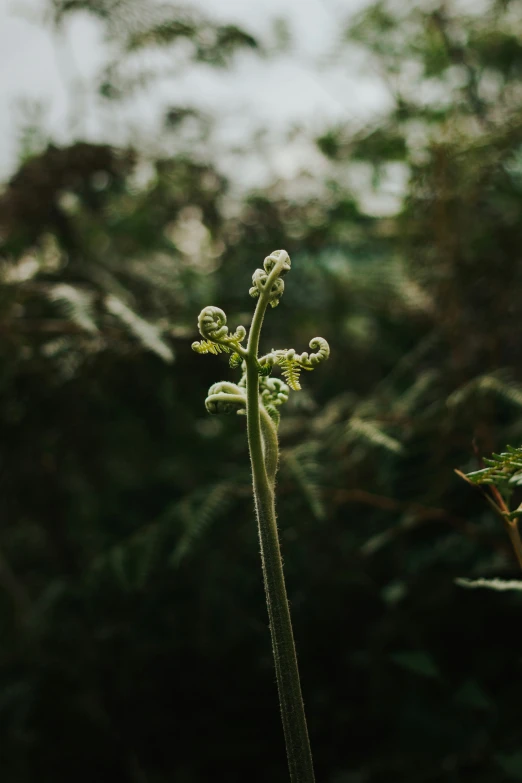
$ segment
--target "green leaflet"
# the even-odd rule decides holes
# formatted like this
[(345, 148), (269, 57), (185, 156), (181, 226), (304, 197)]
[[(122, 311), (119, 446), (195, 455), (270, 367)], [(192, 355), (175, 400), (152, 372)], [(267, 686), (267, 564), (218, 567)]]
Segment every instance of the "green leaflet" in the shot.
[(287, 384), (292, 390), (297, 391), (301, 389), (300, 380), (299, 380), (302, 367), (294, 360), (283, 357), (277, 362), (282, 369), (282, 374)]
[[(202, 340), (200, 341), (196, 341), (192, 343), (192, 349), (199, 354), (203, 355), (211, 353), (209, 354), (217, 355), (221, 353), (230, 353), (232, 349), (230, 346), (214, 342), (211, 340)], [(233, 356), (237, 356), (237, 354), (233, 354)], [(232, 356), (230, 360), (232, 362)]]
[(468, 479), (476, 484), (500, 484), (508, 482), (517, 483), (519, 476), (522, 472), (522, 447), (516, 448), (511, 446), (507, 446), (507, 451), (499, 454), (492, 454), (491, 459), (483, 458), (486, 468), (466, 474)]

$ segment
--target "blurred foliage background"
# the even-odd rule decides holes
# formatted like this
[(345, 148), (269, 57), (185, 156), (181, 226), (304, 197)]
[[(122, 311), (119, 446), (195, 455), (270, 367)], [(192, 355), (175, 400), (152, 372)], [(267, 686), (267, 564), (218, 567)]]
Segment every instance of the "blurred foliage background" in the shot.
[[(516, 0), (487, 0), (478, 14), (455, 2), (411, 3), (404, 1), (369, 4), (347, 23), (341, 13), (332, 55), (342, 68), (347, 47), (357, 47), (388, 86), (392, 106), (368, 125), (339, 124), (306, 141), (321, 157), (321, 166), (256, 188), (238, 189), (224, 173), (212, 142), (213, 119), (191, 105), (170, 105), (155, 133), (173, 138), (178, 152), (161, 156), (155, 146), (94, 143), (79, 136), (65, 147), (44, 136), (36, 118), (21, 131), (19, 164), (0, 194), (0, 641), (0, 766), (5, 783), (61, 783), (103, 780), (126, 783), (285, 782), (287, 778), (251, 497), (244, 419), (208, 417), (203, 406), (209, 384), (234, 375), (223, 359), (192, 354), (198, 312), (208, 303), (222, 307), (233, 326), (250, 321), (250, 275), (271, 250), (287, 248), (294, 264), (281, 305), (267, 317), (263, 345), (304, 349), (316, 333), (329, 340), (332, 357), (283, 410), (278, 508), (286, 570), (318, 781), (326, 783), (497, 783), (522, 779), (522, 655), (515, 632), (522, 608), (520, 594), (466, 591), (454, 584), (456, 576), (518, 576), (506, 535), (488, 505), (452, 472), (477, 468), (482, 455), (522, 441), (522, 5)], [(99, 99), (117, 105), (162, 80), (198, 63), (223, 70), (240, 55), (270, 59), (272, 49), (254, 33), (191, 10), (142, 0), (51, 0), (46, 21), (56, 32), (75, 13), (93, 14), (101, 23), (113, 58), (99, 75)], [(376, 195), (391, 176), (402, 183), (400, 206), (393, 214), (373, 215), (353, 187), (353, 176), (364, 176)], [(289, 31), (280, 26), (280, 37), (291, 50)]]

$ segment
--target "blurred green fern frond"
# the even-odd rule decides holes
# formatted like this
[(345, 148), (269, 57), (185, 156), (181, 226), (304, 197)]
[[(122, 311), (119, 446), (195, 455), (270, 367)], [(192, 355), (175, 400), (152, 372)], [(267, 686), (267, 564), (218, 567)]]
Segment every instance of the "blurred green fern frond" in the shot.
[(49, 300), (55, 304), (66, 318), (84, 330), (92, 334), (96, 334), (99, 330), (95, 320), (94, 301), (94, 297), (93, 293), (87, 292), (68, 284), (62, 283), (50, 287), (47, 294)]
[(418, 410), (425, 402), (427, 395), (432, 389), (435, 383), (439, 377), (439, 373), (435, 370), (431, 369), (420, 373), (412, 385), (407, 388), (405, 392), (399, 396), (394, 406), (395, 413), (403, 415), (410, 414)]
[(163, 514), (152, 522), (133, 532), (126, 538), (100, 552), (92, 561), (89, 571), (89, 580), (93, 586), (98, 583), (103, 576), (107, 576), (116, 583), (122, 591), (127, 592), (143, 589), (153, 571), (166, 562), (160, 555), (172, 540), (175, 528), (183, 528), (168, 559), (169, 565), (177, 567), (188, 556), (199, 539), (205, 534), (212, 523), (227, 511), (234, 496), (238, 489), (237, 483), (222, 481), (198, 490), (169, 505)]
[(171, 363), (174, 359), (174, 355), (172, 349), (162, 338), (159, 329), (155, 326), (139, 316), (127, 305), (122, 300), (111, 294), (105, 297), (105, 304), (107, 311), (117, 318), (142, 345), (146, 348), (157, 354), (164, 362)]
[(454, 580), (456, 585), (469, 589), (484, 588), (499, 591), (522, 591), (522, 581), (518, 580), (504, 580), (496, 578), (490, 579), (482, 578), (474, 580), (463, 578), (458, 578)]
[(124, 592), (142, 589), (157, 563), (160, 545), (166, 531), (163, 519), (144, 526), (116, 544), (107, 548), (98, 554), (91, 563), (88, 573), (88, 581), (93, 585), (97, 584), (103, 575), (109, 575)]
[(201, 538), (211, 524), (229, 508), (234, 492), (235, 486), (233, 482), (223, 481), (206, 488), (203, 498), (199, 497), (197, 503), (195, 498), (185, 498), (180, 508), (181, 516), (185, 529), (173, 550), (170, 559), (171, 565), (178, 566), (191, 551), (197, 540)]
[(316, 439), (301, 444), (295, 448), (285, 449), (280, 452), (282, 467), (287, 469), (296, 482), (303, 496), (316, 519), (321, 520), (325, 518), (326, 514), (322, 496), (322, 490), (320, 482), (321, 470), (319, 455), (320, 444)]
[(499, 371), (478, 376), (456, 390), (447, 398), (447, 405), (451, 408), (458, 407), (467, 403), (471, 397), (475, 395), (484, 396), (490, 394), (495, 395), (518, 407), (522, 407), (522, 387), (511, 379), (505, 371)]
[(370, 444), (384, 449), (395, 454), (400, 454), (403, 450), (403, 446), (398, 440), (382, 430), (375, 422), (369, 420), (365, 420), (356, 416), (352, 416), (346, 425), (345, 434), (350, 439), (353, 437), (367, 442)]

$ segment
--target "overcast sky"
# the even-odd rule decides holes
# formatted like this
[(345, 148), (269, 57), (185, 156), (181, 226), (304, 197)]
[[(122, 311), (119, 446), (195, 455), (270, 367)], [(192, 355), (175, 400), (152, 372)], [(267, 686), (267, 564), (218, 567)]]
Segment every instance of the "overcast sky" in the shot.
[[(190, 0), (183, 5), (203, 10), (219, 21), (239, 24), (266, 43), (270, 43), (273, 21), (281, 17), (288, 22), (292, 38), (291, 50), (273, 59), (261, 59), (252, 54), (239, 55), (232, 70), (224, 71), (202, 66), (188, 69), (181, 78), (160, 83), (125, 108), (113, 104), (105, 108), (97, 96), (95, 79), (109, 56), (99, 21), (84, 12), (70, 17), (64, 36), (58, 37), (42, 22), (45, 0), (0, 0), (0, 179), (5, 179), (15, 167), (19, 131), (25, 106), (39, 102), (44, 106), (43, 125), (55, 143), (67, 143), (76, 138), (126, 142), (130, 134), (152, 136), (163, 106), (194, 104), (221, 117), (222, 137), (236, 143), (242, 135), (268, 123), (277, 135), (299, 122), (319, 132), (337, 119), (362, 123), (385, 106), (387, 97), (383, 86), (355, 53), (352, 61), (332, 67), (326, 60), (341, 35), (340, 22), (366, 4), (368, 0)], [(289, 156), (283, 149), (275, 152), (270, 165), (280, 167), (283, 176), (300, 165), (298, 145)]]

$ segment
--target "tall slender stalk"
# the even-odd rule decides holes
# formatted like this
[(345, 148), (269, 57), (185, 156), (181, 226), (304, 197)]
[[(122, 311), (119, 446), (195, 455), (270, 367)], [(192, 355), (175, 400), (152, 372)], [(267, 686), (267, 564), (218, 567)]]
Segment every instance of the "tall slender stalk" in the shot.
[(320, 349), (315, 353), (298, 355), (293, 349), (278, 350), (259, 358), (258, 353), (261, 329), (268, 304), (276, 307), (284, 290), (283, 276), (290, 268), (290, 260), (286, 251), (275, 251), (264, 260), (264, 269), (255, 270), (250, 294), (258, 300), (252, 321), (246, 349), (242, 344), (247, 331), (241, 326), (233, 334), (229, 334), (224, 311), (214, 307), (205, 308), (199, 316), (198, 324), (203, 340), (192, 345), (198, 353), (231, 353), (230, 366), (243, 366), (243, 376), (239, 383), (219, 382), (210, 388), (205, 407), (211, 413), (246, 413), (249, 450), (252, 470), (254, 500), (257, 519), (264, 581), (277, 682), (291, 783), (315, 783), (314, 771), (300, 682), (293, 632), (284, 576), (275, 511), (275, 477), (278, 460), (277, 426), (279, 421), (278, 407), (288, 398), (289, 387), (278, 379), (268, 377), (275, 365), (281, 366), (289, 386), (295, 390), (299, 390), (299, 374), (302, 369), (311, 370), (329, 355), (328, 343), (321, 338), (314, 338), (309, 347)]
[[(246, 358), (247, 372), (247, 429), (253, 480), (253, 488), (258, 527), (263, 573), (280, 704), (291, 783), (315, 783), (314, 770), (303, 701), (291, 619), (286, 590), (276, 519), (274, 486), (267, 473), (267, 467), (263, 453), (260, 413), (259, 390), (259, 376), (257, 368), (259, 334), (265, 311), (268, 305), (268, 297), (264, 291), (259, 297), (250, 332)], [(265, 442), (267, 452), (272, 450), (271, 459), (277, 466), (277, 435), (274, 428), (274, 437), (272, 443)]]

